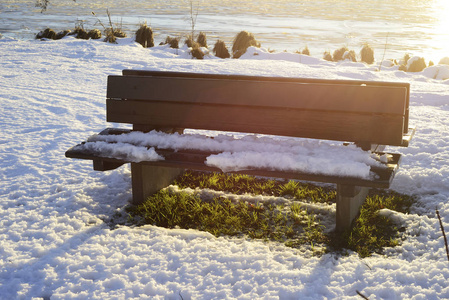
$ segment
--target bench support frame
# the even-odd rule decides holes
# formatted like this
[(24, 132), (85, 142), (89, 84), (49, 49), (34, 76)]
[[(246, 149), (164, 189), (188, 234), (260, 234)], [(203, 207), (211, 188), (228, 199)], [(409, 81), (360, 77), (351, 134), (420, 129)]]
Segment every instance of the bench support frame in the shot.
[(369, 187), (362, 187), (350, 185), (337, 184), (336, 209), (336, 231), (341, 232), (345, 230), (350, 228), (352, 222), (359, 214), (360, 208), (364, 202), (369, 191)]
[[(137, 205), (141, 204), (150, 196), (162, 189), (168, 186), (179, 176), (184, 172), (184, 169), (170, 167), (158, 166), (136, 163), (131, 163), (132, 183), (132, 193), (133, 195), (132, 204)], [(350, 228), (353, 221), (359, 214), (361, 205), (364, 203), (370, 189), (369, 187), (362, 187), (351, 185), (341, 184), (337, 184), (336, 209), (336, 232), (342, 232)]]
[(173, 180), (184, 172), (184, 169), (148, 165), (136, 163), (131, 163), (132, 185), (132, 193), (133, 195), (132, 204), (137, 205), (143, 203), (148, 197), (171, 184)]

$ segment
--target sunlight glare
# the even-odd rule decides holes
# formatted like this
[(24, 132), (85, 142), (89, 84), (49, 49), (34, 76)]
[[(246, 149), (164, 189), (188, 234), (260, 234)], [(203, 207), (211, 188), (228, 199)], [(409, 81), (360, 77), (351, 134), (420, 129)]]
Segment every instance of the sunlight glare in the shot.
[(436, 21), (434, 25), (435, 27), (433, 32), (435, 36), (434, 39), (436, 39), (435, 44), (441, 49), (436, 52), (440, 52), (440, 56), (442, 55), (449, 56), (449, 1), (445, 0), (436, 0), (434, 4), (435, 17)]

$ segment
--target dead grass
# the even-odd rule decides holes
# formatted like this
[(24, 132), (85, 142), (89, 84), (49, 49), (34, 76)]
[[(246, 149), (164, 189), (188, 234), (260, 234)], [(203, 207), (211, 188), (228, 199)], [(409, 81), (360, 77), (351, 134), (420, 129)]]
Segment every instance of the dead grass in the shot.
[(136, 41), (140, 44), (145, 48), (154, 47), (154, 43), (153, 32), (150, 26), (149, 28), (146, 23), (142, 24), (141, 24), (139, 28), (136, 32)]
[(323, 59), (327, 61), (333, 61), (332, 55), (331, 55), (329, 51), (325, 51), (323, 55)]
[(361, 60), (361, 61), (366, 63), (369, 64), (373, 64), (374, 62), (374, 51), (370, 45), (368, 44), (364, 44), (360, 52)]
[(308, 47), (307, 46), (302, 50), (301, 54), (305, 55), (310, 56), (310, 51)]
[(356, 54), (354, 50), (348, 50), (350, 51), (346, 51), (343, 56), (343, 60), (349, 60), (353, 62), (356, 62), (357, 61), (356, 56)]
[(227, 58), (230, 58), (231, 56), (226, 46), (225, 42), (221, 40), (217, 40), (217, 41), (214, 46), (213, 51), (215, 55), (216, 56), (223, 59)]
[(54, 30), (49, 28), (44, 29), (46, 30), (40, 32), (36, 35), (36, 39), (52, 39), (52, 40), (56, 38), (56, 34)]
[(207, 38), (205, 33), (201, 32), (200, 32), (197, 38), (197, 43), (201, 46), (199, 47), (203, 47), (208, 48), (207, 42)]
[(232, 48), (233, 58), (238, 58), (242, 56), (246, 51), (249, 47), (253, 46), (256, 47), (260, 47), (260, 43), (256, 40), (253, 34), (246, 31), (241, 31), (234, 39)]
[(169, 44), (171, 49), (172, 48), (178, 49), (179, 47), (179, 38), (175, 37), (173, 37), (167, 36), (165, 40), (166, 41), (162, 43), (160, 43), (164, 45)]
[(408, 67), (407, 72), (420, 72), (426, 68), (427, 67), (425, 61), (426, 60), (422, 57), (419, 58), (414, 60)]
[(204, 58), (204, 54), (203, 51), (202, 51), (199, 43), (195, 42), (191, 48), (191, 50), (190, 52), (193, 58), (199, 59), (203, 59)]

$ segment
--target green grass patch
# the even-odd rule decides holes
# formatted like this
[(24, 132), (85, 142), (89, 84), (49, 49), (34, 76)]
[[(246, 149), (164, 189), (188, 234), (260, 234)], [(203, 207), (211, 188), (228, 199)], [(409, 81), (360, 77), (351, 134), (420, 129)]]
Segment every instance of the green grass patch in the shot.
[[(195, 229), (209, 232), (216, 236), (246, 236), (250, 238), (281, 242), (290, 247), (310, 247), (317, 253), (350, 249), (365, 257), (375, 252), (381, 253), (383, 248), (399, 245), (400, 232), (405, 231), (388, 218), (378, 214), (379, 209), (385, 208), (403, 213), (407, 213), (414, 199), (408, 196), (390, 192), (373, 190), (362, 207), (360, 217), (354, 221), (354, 227), (349, 231), (339, 234), (325, 230), (322, 219), (327, 217), (336, 218), (333, 214), (324, 216), (307, 210), (307, 203), (320, 203), (324, 205), (335, 202), (336, 190), (292, 181), (282, 181), (263, 179), (245, 175), (232, 175), (217, 173), (187, 172), (174, 182), (181, 188), (205, 188), (237, 194), (246, 194), (280, 196), (290, 198), (289, 205), (272, 202), (248, 202), (218, 197), (208, 200), (201, 199), (199, 193), (175, 192), (164, 190), (150, 197), (142, 205), (127, 207), (128, 222), (137, 225), (149, 224), (169, 228)], [(336, 224), (333, 220), (327, 223)]]
[(165, 190), (152, 196), (141, 205), (128, 207), (127, 211), (133, 223), (138, 225), (149, 224), (169, 228), (180, 228), (187, 229), (191, 228), (209, 232), (216, 236), (246, 236), (253, 238), (278, 241), (291, 243), (292, 240), (312, 241), (310, 232), (320, 228), (314, 215), (309, 214), (298, 202), (288, 207), (281, 205), (254, 203), (239, 201), (234, 202), (227, 198), (217, 197), (210, 201), (204, 201), (198, 195), (184, 192), (175, 193)]
[(335, 201), (336, 193), (335, 189), (320, 187), (315, 185), (297, 182), (296, 181), (274, 180), (246, 175), (236, 174), (212, 173), (189, 171), (177, 179), (173, 184), (177, 185), (181, 188), (192, 188), (209, 189), (237, 194), (242, 194), (246, 193), (259, 195), (280, 196), (287, 196), (304, 201), (318, 202), (323, 203)]

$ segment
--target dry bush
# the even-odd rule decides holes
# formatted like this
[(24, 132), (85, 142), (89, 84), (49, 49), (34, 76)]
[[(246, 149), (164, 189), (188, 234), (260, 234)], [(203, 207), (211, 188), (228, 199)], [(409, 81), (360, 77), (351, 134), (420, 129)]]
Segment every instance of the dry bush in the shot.
[(56, 38), (56, 34), (55, 31), (49, 28), (44, 29), (46, 30), (40, 32), (36, 35), (36, 39), (54, 39)]
[(200, 32), (197, 38), (197, 43), (202, 47), (208, 48), (206, 47), (208, 47), (207, 42), (206, 34), (202, 32)]
[(192, 47), (190, 52), (193, 58), (199, 59), (203, 59), (204, 58), (204, 54), (201, 49), (201, 45), (199, 43), (195, 42), (194, 43)]
[(342, 48), (335, 50), (333, 54), (332, 60), (336, 62), (336, 61), (340, 61), (344, 59), (344, 57), (343, 57), (346, 52), (349, 51), (347, 47), (342, 47)]
[(234, 39), (233, 45), (232, 48), (233, 58), (238, 58), (245, 53), (248, 48), (252, 46), (259, 47), (260, 47), (260, 43), (256, 40), (253, 34), (246, 31), (241, 31)]
[(193, 45), (197, 42), (194, 41), (192, 36), (190, 35), (188, 35), (184, 42), (185, 45), (190, 48), (194, 46)]
[(139, 26), (141, 27), (136, 31), (136, 42), (140, 43), (144, 48), (153, 47), (154, 45), (154, 40), (152, 28), (147, 26), (147, 24), (143, 24)]
[(65, 31), (61, 31), (56, 34), (56, 39), (58, 40), (63, 38), (71, 33), (71, 31), (69, 30), (63, 30)]
[(307, 46), (302, 50), (301, 54), (305, 55), (310, 56), (310, 52)]
[(217, 40), (217, 41), (214, 46), (213, 51), (217, 57), (222, 58), (230, 58), (231, 56), (226, 46), (225, 42), (221, 40)]
[(88, 35), (85, 29), (81, 27), (77, 27), (73, 32), (73, 36), (74, 34), (77, 39), (88, 39)]
[(123, 32), (121, 28), (116, 28), (114, 29), (113, 30), (113, 34), (115, 37), (124, 38), (127, 36), (125, 32)]
[(113, 31), (107, 31), (109, 30), (105, 31), (106, 38), (105, 36), (104, 42), (115, 43), (116, 43), (116, 38), (114, 34), (113, 35)]
[(355, 62), (357, 61), (356, 59), (356, 55), (354, 50), (348, 50), (350, 51), (346, 51), (343, 55), (343, 60), (352, 60), (350, 61)]
[(373, 64), (374, 62), (374, 51), (370, 45), (369, 44), (365, 44), (360, 51), (361, 61), (366, 63), (369, 64)]
[[(108, 9), (106, 10), (109, 22), (109, 27), (106, 27), (97, 16), (98, 23), (103, 27), (105, 36), (106, 36), (105, 41), (104, 39), (105, 42), (116, 43), (116, 37), (118, 37), (122, 38), (126, 37), (126, 33), (122, 31), (121, 26), (122, 28), (121, 24), (115, 24), (115, 29), (111, 19), (111, 15)], [(93, 12), (92, 11), (92, 15), (96, 16), (97, 15)]]
[(406, 53), (403, 58), (401, 62), (401, 66), (403, 63), (403, 65), (407, 65), (408, 64), (408, 60), (411, 58), (410, 54)]
[(423, 57), (419, 57), (421, 58), (414, 59), (410, 64), (408, 67), (407, 72), (420, 72), (424, 70), (427, 67), (425, 61)]
[(175, 49), (179, 48), (179, 38), (173, 37), (175, 38), (173, 38), (169, 36), (167, 36), (165, 42), (161, 43), (162, 45), (169, 44), (171, 48), (175, 48)]
[(90, 39), (100, 39), (102, 35), (100, 30), (96, 29), (94, 29), (90, 30), (87, 34), (87, 38)]
[(325, 51), (323, 55), (323, 59), (327, 61), (333, 61), (332, 55), (331, 55), (329, 51)]

